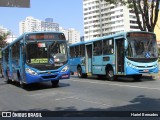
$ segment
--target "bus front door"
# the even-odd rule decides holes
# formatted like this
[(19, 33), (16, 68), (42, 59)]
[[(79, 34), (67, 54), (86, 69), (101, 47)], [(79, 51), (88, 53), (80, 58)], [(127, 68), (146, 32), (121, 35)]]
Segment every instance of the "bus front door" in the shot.
[(90, 45), (86, 45), (86, 55), (85, 53), (86, 57), (85, 55), (86, 61), (85, 59), (86, 65), (86, 71), (87, 75), (90, 75), (92, 72), (92, 44), (88, 44)]
[(124, 38), (120, 38), (115, 40), (116, 42), (116, 73), (119, 74), (123, 74), (124, 72)]

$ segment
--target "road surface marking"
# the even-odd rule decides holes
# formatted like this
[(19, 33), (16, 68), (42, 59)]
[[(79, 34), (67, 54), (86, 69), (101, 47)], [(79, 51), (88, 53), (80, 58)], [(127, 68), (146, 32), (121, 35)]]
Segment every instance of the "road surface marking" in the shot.
[(57, 93), (49, 92), (45, 93), (41, 93), (37, 94), (25, 95), (28, 96), (50, 96), (57, 95)]
[(74, 99), (82, 101), (91, 103), (100, 105), (105, 106), (111, 107), (109, 106), (112, 106), (104, 103), (103, 103), (89, 100), (80, 98), (76, 96), (69, 96), (71, 97), (67, 97), (55, 99), (57, 101), (69, 99)]
[(110, 83), (106, 83), (102, 82), (104, 83), (98, 82), (93, 81), (95, 82), (92, 81), (88, 81), (74, 80), (69, 80), (71, 81), (82, 82), (86, 83), (84, 82), (88, 83), (99, 84), (105, 85), (103, 84), (109, 85), (123, 87), (127, 87), (138, 88), (143, 89), (156, 90), (160, 90), (160, 88), (156, 88), (146, 87), (138, 86), (126, 85), (116, 84)]

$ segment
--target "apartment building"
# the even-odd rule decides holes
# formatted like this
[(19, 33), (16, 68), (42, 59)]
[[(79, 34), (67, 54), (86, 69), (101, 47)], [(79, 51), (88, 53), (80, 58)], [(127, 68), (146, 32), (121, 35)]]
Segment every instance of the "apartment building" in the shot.
[(6, 28), (2, 26), (0, 26), (0, 34), (3, 34), (9, 32), (9, 29)]
[(134, 13), (125, 6), (120, 5), (112, 5), (108, 4), (103, 0), (83, 0), (83, 8), (84, 26), (84, 40), (89, 40), (94, 38), (112, 34), (123, 31), (128, 31), (133, 30), (131, 31), (140, 30), (136, 21), (136, 17)]
[(54, 23), (51, 19), (50, 17), (50, 19), (46, 19), (46, 21), (41, 21), (43, 20), (36, 19), (30, 16), (28, 17), (26, 17), (26, 19), (20, 22), (19, 25), (19, 31), (20, 35), (24, 33), (25, 32), (41, 31), (59, 31), (59, 25), (58, 23)]
[(72, 43), (80, 42), (80, 32), (76, 30), (73, 28), (65, 29), (61, 27), (60, 26), (59, 31), (64, 33), (67, 40), (69, 44), (74, 44)]

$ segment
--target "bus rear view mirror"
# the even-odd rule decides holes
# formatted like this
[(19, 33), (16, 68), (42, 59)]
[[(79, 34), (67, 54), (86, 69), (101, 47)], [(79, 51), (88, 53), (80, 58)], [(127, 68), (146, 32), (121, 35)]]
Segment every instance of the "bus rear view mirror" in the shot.
[(128, 41), (126, 40), (125, 39), (124, 44), (125, 49), (129, 48), (128, 47)]

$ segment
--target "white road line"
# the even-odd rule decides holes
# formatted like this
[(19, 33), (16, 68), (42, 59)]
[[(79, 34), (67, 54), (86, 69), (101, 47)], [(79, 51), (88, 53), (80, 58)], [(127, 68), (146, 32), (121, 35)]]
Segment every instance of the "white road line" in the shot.
[(69, 99), (74, 99), (82, 101), (91, 103), (100, 105), (105, 106), (111, 107), (110, 106), (112, 105), (108, 105), (104, 103), (98, 102), (93, 101), (84, 99), (74, 96), (69, 96), (71, 97), (67, 97), (56, 99), (55, 100), (57, 101)]
[(25, 95), (28, 96), (50, 96), (57, 95), (57, 93), (55, 93), (51, 92), (53, 93), (49, 92), (47, 93), (43, 93), (37, 94)]
[(101, 106), (106, 106), (110, 107), (112, 105), (104, 104), (106, 103), (97, 102), (89, 100), (83, 99), (76, 97), (72, 98), (78, 100), (91, 103), (96, 104), (103, 105)]
[(76, 97), (74, 96), (69, 96), (71, 97), (67, 97), (55, 99), (56, 101), (68, 99)]
[(123, 87), (127, 87), (138, 88), (143, 89), (156, 90), (160, 90), (160, 88), (154, 88), (148, 87), (136, 86), (128, 85), (116, 84), (110, 83), (106, 83), (102, 82), (104, 83), (98, 82), (93, 81), (95, 82), (92, 81), (88, 81), (74, 80), (69, 80), (72, 81), (78, 82), (82, 82), (86, 83), (84, 82), (88, 83), (99, 84), (105, 85), (103, 84), (109, 85)]

